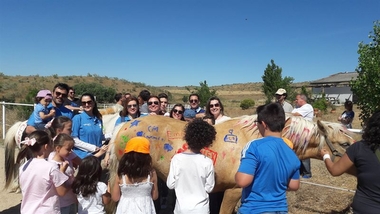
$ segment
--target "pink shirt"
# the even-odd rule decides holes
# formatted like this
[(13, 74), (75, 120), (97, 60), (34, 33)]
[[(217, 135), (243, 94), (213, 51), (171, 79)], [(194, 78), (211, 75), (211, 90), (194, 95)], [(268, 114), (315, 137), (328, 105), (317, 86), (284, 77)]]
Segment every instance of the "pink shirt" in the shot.
[(21, 205), (21, 213), (24, 214), (31, 213), (29, 214), (42, 213), (60, 213), (60, 205), (58, 197), (56, 190), (56, 187), (61, 186), (67, 179), (68, 181), (68, 176), (59, 171), (57, 164), (52, 163), (40, 158), (32, 158), (22, 165), (19, 169), (19, 179), (22, 193), (23, 197)]

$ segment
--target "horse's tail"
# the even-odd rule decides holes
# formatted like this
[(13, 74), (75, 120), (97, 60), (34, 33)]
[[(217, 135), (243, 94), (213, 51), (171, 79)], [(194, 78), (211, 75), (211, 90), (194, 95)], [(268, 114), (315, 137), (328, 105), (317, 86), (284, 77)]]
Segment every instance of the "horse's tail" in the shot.
[(5, 181), (6, 179), (5, 185), (5, 189), (9, 188), (9, 185), (10, 187), (12, 181), (17, 182), (14, 180), (18, 178), (18, 169), (17, 165), (15, 161), (15, 151), (17, 146), (15, 136), (18, 130), (20, 125), (23, 122), (17, 122), (7, 131), (4, 142), (5, 150), (5, 162), (4, 160), (5, 168), (4, 166), (5, 172)]

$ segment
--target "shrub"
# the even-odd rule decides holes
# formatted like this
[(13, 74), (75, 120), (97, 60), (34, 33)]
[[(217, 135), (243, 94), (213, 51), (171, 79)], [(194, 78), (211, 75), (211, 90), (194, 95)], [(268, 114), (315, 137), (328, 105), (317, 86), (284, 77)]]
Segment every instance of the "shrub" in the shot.
[(242, 109), (243, 110), (249, 109), (250, 108), (254, 106), (255, 105), (255, 101), (251, 99), (244, 99), (246, 100), (242, 100), (240, 104), (240, 106)]

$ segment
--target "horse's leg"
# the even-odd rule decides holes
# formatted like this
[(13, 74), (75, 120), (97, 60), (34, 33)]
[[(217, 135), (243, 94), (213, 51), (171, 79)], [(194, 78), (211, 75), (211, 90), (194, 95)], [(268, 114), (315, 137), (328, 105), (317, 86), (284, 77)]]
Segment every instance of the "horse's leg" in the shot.
[(238, 202), (241, 197), (241, 193), (242, 189), (240, 188), (231, 188), (233, 189), (229, 189), (225, 190), (225, 191), (222, 203), (220, 210), (220, 214), (232, 214)]

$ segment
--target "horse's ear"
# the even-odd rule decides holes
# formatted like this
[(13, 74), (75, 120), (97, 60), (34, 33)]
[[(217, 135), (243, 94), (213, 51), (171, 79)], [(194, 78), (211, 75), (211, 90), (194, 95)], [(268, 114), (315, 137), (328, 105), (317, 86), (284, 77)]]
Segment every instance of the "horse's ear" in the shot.
[(322, 122), (319, 120), (317, 120), (318, 131), (322, 134), (326, 136), (327, 134), (328, 136), (328, 129), (326, 125)]

